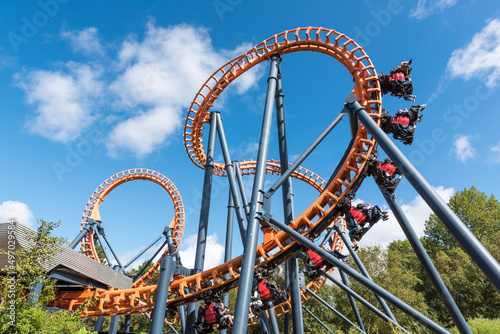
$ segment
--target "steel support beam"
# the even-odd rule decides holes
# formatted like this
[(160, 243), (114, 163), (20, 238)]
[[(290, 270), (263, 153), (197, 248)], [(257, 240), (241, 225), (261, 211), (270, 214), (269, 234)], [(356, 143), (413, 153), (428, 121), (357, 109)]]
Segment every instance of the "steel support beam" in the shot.
[(271, 215), (266, 213), (260, 217), (286, 232), (291, 237), (306, 247), (312, 250), (328, 262), (343, 271), (350, 276), (375, 293), (386, 299), (414, 319), (432, 331), (438, 333), (449, 334), (451, 333), (439, 325), (393, 295), (353, 269), (335, 257), (327, 251), (323, 249), (285, 224), (281, 222)]
[(91, 218), (90, 218), (87, 223), (86, 225), (82, 226), (82, 230), (77, 236), (68, 246), (70, 248), (74, 249), (79, 242), (91, 231), (96, 224), (95, 220)]
[(279, 55), (275, 54), (271, 56), (271, 62), (267, 93), (260, 139), (255, 172), (248, 226), (242, 262), (239, 286), (236, 300), (235, 317), (233, 328), (233, 333), (243, 333), (246, 331), (250, 298), (252, 286), (256, 253), (260, 223), (257, 216), (261, 211), (263, 199), (263, 189), (265, 178), (273, 112), (273, 105), (276, 89), (276, 83), (280, 59)]
[(261, 331), (262, 334), (271, 334), (271, 331), (269, 322), (265, 312), (261, 312), (259, 315)]
[(126, 264), (125, 263), (124, 268), (126, 268), (132, 264), (134, 262), (142, 255), (148, 250), (155, 244), (163, 237), (163, 234), (162, 234), (149, 245), (140, 252), (135, 256)]
[(353, 327), (354, 327), (359, 331), (363, 333), (366, 333), (357, 326), (351, 321), (338, 311), (331, 305), (325, 301), (320, 297), (308, 288), (304, 286), (304, 290), (306, 290), (309, 294), (317, 299), (321, 303), (326, 307), (332, 311), (338, 316)]
[(118, 324), (120, 316), (112, 316), (110, 322), (109, 328), (108, 330), (108, 334), (116, 334), (118, 329)]
[(181, 320), (181, 331), (183, 334), (186, 333), (186, 309), (185, 305), (182, 305), (178, 307), (179, 313)]
[(303, 305), (302, 304), (302, 308), (314, 319), (323, 327), (329, 332), (333, 334), (335, 333), (329, 329), (322, 321), (309, 310)]
[(267, 301), (268, 307), (269, 307), (267, 311), (266, 311), (269, 318), (269, 319), (273, 333), (274, 334), (279, 334), (279, 329), (277, 320), (276, 315), (274, 311), (274, 306), (272, 302), (271, 300)]
[(272, 195), (288, 178), (292, 174), (294, 170), (298, 168), (299, 166), (333, 129), (342, 119), (346, 115), (347, 115), (350, 109), (344, 108), (341, 112), (323, 131), (313, 142), (296, 160), (288, 169), (287, 172), (283, 173), (279, 179), (271, 186), (267, 192), (267, 194)]
[[(366, 330), (363, 323), (358, 309), (355, 301), (353, 297), (349, 293), (348, 296), (349, 299), (359, 327), (365, 332), (366, 332)], [(340, 275), (343, 282), (347, 287), (349, 287), (349, 283), (348, 279), (346, 275), (343, 271), (339, 270)]]
[[(298, 281), (299, 267), (298, 260), (294, 255), (288, 262), (287, 270), (289, 270), (290, 280), (290, 293), (291, 297), (293, 333), (298, 334), (302, 334), (304, 330), (303, 322), (301, 293)], [(281, 175), (288, 170), (288, 157), (286, 131), (286, 127), (284, 107), (284, 97), (281, 77), (281, 73), (278, 71), (277, 90), (275, 99), (276, 101), (276, 109), (279, 149)], [(290, 176), (281, 186), (282, 192), (283, 206), (285, 221), (288, 224), (294, 220), (294, 209), (293, 202), (292, 181)]]
[(225, 163), (228, 181), (229, 181), (230, 190), (230, 194), (232, 195), (240, 231), (242, 242), (244, 244), (246, 233), (246, 215), (243, 209), (238, 192), (237, 182), (235, 176), (233, 163), (231, 159), (222, 122), (220, 114), (221, 113), (216, 112), (212, 113), (217, 119), (217, 129), (220, 143)]
[(148, 261), (134, 277), (134, 281), (135, 281), (140, 277), (141, 277), (143, 273), (149, 265), (153, 260), (159, 253), (164, 247), (166, 244), (167, 246), (167, 240), (165, 240), (163, 244), (159, 247), (153, 255)]
[[(214, 164), (215, 145), (217, 128), (217, 116), (216, 118), (212, 112), (210, 119), (210, 125), (205, 166), (204, 182), (198, 233), (197, 240), (197, 244), (195, 258), (194, 270), (198, 272), (202, 272), (204, 265), (207, 234), (211, 197), (212, 183)], [(188, 334), (196, 334), (195, 324), (196, 322), (196, 313), (200, 302), (197, 302), (189, 304), (187, 314), (187, 326), (186, 330)]]
[[(288, 262), (285, 262), (285, 290), (288, 291), (290, 290), (289, 285), (290, 287), (290, 281), (288, 267)], [(284, 334), (289, 334), (289, 313), (291, 312), (286, 312), (284, 316)]]
[[(348, 240), (343, 231), (342, 231), (338, 222), (335, 222), (334, 228), (341, 237), (344, 243), (352, 257), (355, 262), (363, 275), (364, 276), (371, 281), (373, 281), (370, 276), (368, 272), (359, 258), (356, 252), (352, 248)], [(382, 307), (384, 311), (391, 319), (397, 323), (397, 321), (391, 311), (384, 299), (375, 293), (375, 296)]]
[(448, 310), (456, 326), (462, 334), (473, 334), (462, 314), (440, 276), (431, 260), (399, 204), (396, 199), (386, 194), (382, 190), (382, 193), (401, 227), (419, 260), (426, 272), (443, 302)]
[[(232, 244), (233, 238), (234, 206), (234, 202), (232, 194), (230, 189), (228, 199), (228, 203), (227, 208), (228, 206), (227, 221), (226, 232), (225, 249), (224, 262), (230, 261), (232, 257)], [(229, 293), (225, 293), (222, 297), (222, 301), (227, 308), (229, 304)], [(219, 332), (222, 334), (226, 334), (228, 330), (224, 329)], [(230, 274), (226, 274), (225, 277), (229, 279)]]
[(33, 303), (35, 306), (38, 302), (40, 295), (43, 288), (43, 284), (40, 282), (38, 281), (31, 286), (30, 289), (27, 301), (29, 303)]
[(356, 96), (353, 93), (346, 98), (346, 106), (360, 121), (367, 129), (379, 145), (398, 167), (422, 198), (443, 223), (463, 248), (494, 285), (499, 292), (500, 290), (500, 265), (472, 233), (460, 220), (457, 216), (435, 191), (392, 141), (380, 128), (361, 105), (356, 100)]
[(158, 282), (157, 287), (157, 292), (155, 298), (155, 304), (153, 312), (152, 321), (151, 334), (163, 334), (163, 327), (165, 319), (165, 313), (167, 305), (168, 292), (170, 280), (173, 274), (175, 267), (174, 256), (170, 254), (164, 254), (161, 259), (160, 270)]
[(125, 315), (124, 322), (124, 330), (126, 333), (130, 332), (131, 320), (131, 315), (129, 314), (127, 315)]
[[(322, 274), (327, 278), (338, 286), (345, 291), (351, 296), (358, 300), (361, 303), (380, 317), (384, 320), (401, 329), (404, 333), (410, 334), (406, 329), (402, 327), (397, 323), (395, 322), (385, 314), (379, 310), (374, 306), (367, 301), (362, 297), (351, 289), (336, 279), (327, 272), (321, 269)], [(338, 270), (341, 272), (343, 271)]]
[(97, 317), (96, 323), (94, 327), (94, 331), (98, 332), (102, 331), (102, 327), (104, 322), (105, 317), (99, 317), (98, 319)]
[(243, 208), (245, 212), (246, 215), (249, 215), (250, 211), (250, 206), (247, 200), (244, 184), (242, 178), (241, 172), (240, 165), (238, 161), (233, 161), (234, 168), (240, 191), (241, 198), (243, 203)]

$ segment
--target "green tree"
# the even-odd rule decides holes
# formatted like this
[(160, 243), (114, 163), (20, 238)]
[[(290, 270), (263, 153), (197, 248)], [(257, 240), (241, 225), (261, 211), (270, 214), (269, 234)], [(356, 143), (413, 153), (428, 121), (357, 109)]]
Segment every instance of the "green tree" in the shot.
[[(500, 204), (493, 194), (489, 197), (484, 193), (479, 191), (476, 187), (473, 186), (469, 189), (465, 189), (456, 193), (450, 200), (448, 204), (461, 220), (481, 242), (487, 246), (491, 246), (491, 244), (498, 244), (500, 221)], [(425, 245), (431, 253), (435, 253), (440, 249), (446, 252), (460, 245), (435, 214), (431, 214), (429, 218), (425, 223)]]
[[(54, 299), (54, 286), (55, 282), (47, 277), (47, 272), (43, 265), (49, 263), (65, 241), (64, 239), (55, 236), (51, 233), (60, 223), (48, 222), (44, 220), (38, 220), (38, 233), (31, 238), (28, 234), (27, 241), (28, 247), (15, 249), (15, 254), (8, 250), (1, 250), (8, 259), (8, 265), (3, 269), (0, 284), (0, 332), (9, 334), (50, 333), (88, 333), (80, 321), (78, 312), (59, 311), (55, 312), (48, 312), (42, 307), (48, 302)], [(36, 282), (44, 285), (37, 303), (27, 302), (29, 290)], [(8, 238), (12, 237), (12, 242), (20, 242), (14, 238), (19, 229), (14, 226), (18, 223), (12, 222), (8, 229)]]
[[(425, 234), (423, 242), (436, 267), (457, 305), (467, 319), (482, 317), (491, 319), (500, 317), (500, 295), (493, 285), (463, 250), (455, 239), (435, 214), (431, 214), (425, 225)], [(490, 197), (473, 186), (469, 189), (465, 189), (456, 193), (449, 201), (449, 206), (478, 239), (496, 259), (500, 260), (500, 203), (492, 194)], [(439, 316), (439, 320), (451, 326), (451, 318), (445, 308), (444, 304), (440, 301), (440, 297), (431, 284), (429, 279), (421, 274), (424, 285), (427, 303)]]

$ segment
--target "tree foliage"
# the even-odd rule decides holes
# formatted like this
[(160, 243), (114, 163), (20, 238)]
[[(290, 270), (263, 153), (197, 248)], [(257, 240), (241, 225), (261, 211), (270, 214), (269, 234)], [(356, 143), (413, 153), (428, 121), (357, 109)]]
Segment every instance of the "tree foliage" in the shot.
[[(51, 260), (58, 251), (60, 244), (66, 241), (51, 234), (60, 223), (48, 222), (44, 220), (38, 220), (39, 225), (36, 237), (28, 238), (31, 248), (17, 248), (14, 255), (8, 250), (1, 250), (8, 258), (8, 265), (2, 270), (0, 294), (0, 332), (8, 334), (53, 333), (88, 333), (80, 322), (78, 312), (59, 311), (55, 312), (48, 312), (42, 307), (48, 302), (54, 299), (55, 294), (54, 289), (55, 282), (49, 278), (43, 264)], [(44, 284), (37, 303), (27, 301), (30, 289), (37, 283)], [(16, 232), (15, 228), (10, 228), (8, 234), (14, 236)]]

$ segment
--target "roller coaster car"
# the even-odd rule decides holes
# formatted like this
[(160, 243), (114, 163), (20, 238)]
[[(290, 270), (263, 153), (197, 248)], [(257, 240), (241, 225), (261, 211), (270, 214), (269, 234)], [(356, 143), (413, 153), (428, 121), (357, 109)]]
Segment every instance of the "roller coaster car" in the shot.
[(419, 112), (425, 109), (426, 105), (424, 104), (422, 105), (415, 105), (411, 106), (409, 110), (405, 108), (406, 109), (399, 109), (396, 114), (392, 119), (392, 127), (391, 131), (394, 138), (403, 141), (403, 144), (408, 145), (412, 144), (417, 123), (422, 121), (423, 115), (419, 114)]
[(303, 272), (309, 279), (313, 280), (319, 277), (321, 274), (318, 269), (322, 268), (326, 271), (330, 271), (329, 270), (334, 267), (328, 262), (323, 259), (320, 255), (309, 249), (304, 253), (303, 260), (304, 264), (304, 268)]
[(225, 317), (219, 313), (219, 310), (222, 309), (222, 305), (219, 303), (215, 303), (210, 300), (206, 299), (205, 302), (205, 307), (199, 307), (198, 312), (198, 316), (196, 324), (196, 329), (198, 333), (210, 333), (215, 331), (219, 331), (230, 327), (229, 317)]
[(411, 79), (411, 72), (412, 68), (410, 67), (412, 60), (406, 62), (402, 62), (401, 65), (395, 68), (391, 69), (389, 75), (382, 73), (378, 74), (378, 79), (380, 83), (382, 94), (384, 95), (390, 92), (391, 96), (395, 96), (399, 98), (403, 97), (406, 100), (411, 101), (415, 101), (415, 97), (416, 96), (412, 95), (413, 91), (413, 87)]

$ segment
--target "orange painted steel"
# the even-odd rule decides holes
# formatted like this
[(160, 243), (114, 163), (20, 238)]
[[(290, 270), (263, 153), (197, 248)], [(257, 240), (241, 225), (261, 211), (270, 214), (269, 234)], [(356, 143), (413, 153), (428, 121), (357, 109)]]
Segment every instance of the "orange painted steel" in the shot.
[[(209, 110), (213, 103), (227, 86), (239, 76), (254, 66), (270, 58), (273, 53), (285, 54), (300, 51), (308, 51), (319, 52), (330, 56), (342, 63), (353, 77), (354, 87), (352, 91), (358, 97), (358, 101), (379, 124), (382, 106), (380, 88), (375, 69), (369, 58), (360, 46), (348, 37), (333, 30), (309, 27), (290, 30), (269, 38), (246, 53), (226, 63), (205, 82), (193, 101), (187, 115), (184, 130), (184, 140), (186, 151), (191, 160), (202, 169), (206, 159), (202, 143), (203, 128), (208, 121)], [(324, 229), (334, 221), (323, 222), (339, 201), (351, 188), (357, 180), (365, 166), (366, 158), (370, 155), (375, 143), (364, 127), (360, 124), (355, 138), (346, 158), (338, 172), (325, 189), (316, 186), (322, 193), (307, 209), (289, 225), (296, 230), (301, 230), (303, 235), (308, 236), (314, 227), (321, 225)], [(93, 317), (148, 312), (154, 307), (153, 298), (156, 292), (156, 285), (146, 285), (126, 290), (116, 290), (88, 289), (83, 293), (67, 293), (59, 296), (55, 306), (74, 309), (86, 300), (90, 301), (90, 306), (82, 312), (82, 317)], [(168, 300), (168, 304), (177, 305), (187, 304), (199, 298), (202, 293), (224, 287), (236, 288), (242, 255), (226, 263), (189, 277), (175, 276), (169, 287), (169, 292), (174, 296)], [(273, 231), (271, 237), (257, 247), (257, 257), (261, 260), (256, 267), (271, 263), (279, 265), (292, 256), (300, 246), (294, 241), (288, 244), (290, 237), (283, 231)], [(286, 303), (273, 308), (277, 315), (285, 313), (289, 308)], [(216, 163), (214, 174), (225, 176), (224, 164)], [(319, 289), (326, 279), (321, 277), (309, 284), (316, 290)], [(343, 244), (336, 238), (334, 244), (336, 249), (341, 251)], [(314, 178), (297, 170), (306, 182)], [(208, 288), (202, 288), (201, 282), (212, 281), (213, 285)], [(255, 162), (247, 161), (248, 174)], [(172, 322), (177, 325), (178, 317)], [(360, 163), (356, 162), (358, 158), (362, 158)], [(278, 168), (280, 163), (273, 162)], [(230, 278), (224, 278), (227, 273)], [(303, 300), (308, 297), (302, 295)]]
[[(104, 181), (94, 192), (86, 205), (82, 219), (81, 229), (87, 224), (89, 219), (92, 218), (100, 221), (99, 208), (107, 195), (115, 188), (124, 183), (135, 180), (145, 180), (153, 182), (165, 189), (172, 199), (174, 206), (175, 215), (170, 225), (175, 248), (178, 248), (182, 239), (185, 221), (184, 206), (179, 192), (173, 183), (166, 177), (160, 173), (149, 169), (137, 168), (123, 171), (115, 174)], [(95, 249), (95, 242), (93, 234), (89, 232), (82, 240), (81, 247), (84, 254), (93, 259), (100, 262)], [(145, 281), (149, 281), (157, 275), (157, 269), (160, 263), (159, 259), (156, 264), (135, 283), (134, 286)], [(169, 251), (166, 248), (165, 254)]]

